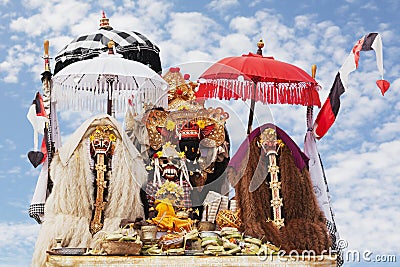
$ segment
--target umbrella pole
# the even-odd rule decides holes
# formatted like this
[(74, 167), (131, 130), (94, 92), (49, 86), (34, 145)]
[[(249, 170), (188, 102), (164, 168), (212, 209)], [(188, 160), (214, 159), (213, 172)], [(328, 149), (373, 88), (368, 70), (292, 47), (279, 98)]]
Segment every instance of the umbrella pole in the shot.
[(112, 114), (112, 100), (109, 98), (107, 101), (107, 114), (111, 116)]
[[(258, 78), (257, 77), (254, 81), (253, 79), (254, 85), (254, 89), (253, 87), (252, 93), (250, 109), (249, 116), (247, 133), (248, 135), (250, 134), (252, 130), (252, 126), (254, 114), (255, 104), (255, 98), (257, 86), (257, 82)], [(259, 39), (261, 40), (257, 43), (258, 51), (257, 49), (257, 54), (262, 56), (263, 55), (262, 48), (264, 47), (264, 43), (262, 39)]]
[(252, 95), (251, 100), (250, 109), (248, 123), (247, 135), (249, 135), (251, 133), (252, 129), (253, 119), (254, 115), (255, 103), (255, 99), (257, 84), (255, 81), (254, 86), (254, 87), (252, 91)]
[(107, 82), (108, 86), (108, 91), (107, 108), (107, 114), (111, 116), (113, 116), (114, 115), (112, 109), (112, 93), (113, 87), (112, 89), (113, 82), (112, 78), (107, 78), (110, 80)]
[(255, 100), (253, 99), (251, 99), (250, 111), (249, 114), (248, 125), (247, 134), (249, 135), (251, 133), (252, 129), (253, 118), (254, 116)]

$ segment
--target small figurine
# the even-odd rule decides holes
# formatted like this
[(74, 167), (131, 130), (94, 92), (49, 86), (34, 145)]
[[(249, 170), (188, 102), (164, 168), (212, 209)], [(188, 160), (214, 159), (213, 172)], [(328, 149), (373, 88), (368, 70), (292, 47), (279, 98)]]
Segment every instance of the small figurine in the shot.
[(183, 230), (189, 231), (191, 227), (194, 222), (189, 218), (178, 218), (178, 217), (175, 211), (174, 206), (180, 206), (184, 194), (183, 190), (180, 186), (175, 183), (170, 181), (166, 181), (160, 188), (157, 192), (155, 196), (156, 197), (155, 204), (156, 205), (155, 210), (158, 212), (156, 217), (149, 220), (152, 223), (157, 225), (161, 231), (171, 231), (180, 232)]

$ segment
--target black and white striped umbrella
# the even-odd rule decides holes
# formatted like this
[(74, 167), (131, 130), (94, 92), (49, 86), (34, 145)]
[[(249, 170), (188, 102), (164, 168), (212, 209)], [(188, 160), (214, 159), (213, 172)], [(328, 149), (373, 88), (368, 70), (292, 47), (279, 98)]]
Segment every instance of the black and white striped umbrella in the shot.
[(115, 30), (111, 28), (101, 28), (92, 34), (82, 35), (76, 38), (58, 53), (55, 58), (56, 63), (54, 72), (55, 74), (62, 69), (72, 63), (96, 57), (101, 53), (107, 51), (107, 44), (112, 39), (115, 43), (116, 52), (123, 55), (124, 58), (131, 60), (140, 62), (147, 65), (157, 73), (161, 73), (161, 64), (159, 55), (160, 49), (146, 37), (140, 33), (133, 31), (123, 31)]

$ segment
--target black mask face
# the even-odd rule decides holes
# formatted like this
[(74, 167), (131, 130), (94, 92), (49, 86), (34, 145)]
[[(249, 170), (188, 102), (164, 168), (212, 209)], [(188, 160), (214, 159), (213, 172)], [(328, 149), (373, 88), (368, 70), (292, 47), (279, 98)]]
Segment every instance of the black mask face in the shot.
[(181, 152), (182, 150), (185, 154), (186, 158), (192, 161), (197, 160), (200, 156), (200, 152), (199, 145), (200, 141), (197, 139), (183, 139), (179, 141), (179, 147)]

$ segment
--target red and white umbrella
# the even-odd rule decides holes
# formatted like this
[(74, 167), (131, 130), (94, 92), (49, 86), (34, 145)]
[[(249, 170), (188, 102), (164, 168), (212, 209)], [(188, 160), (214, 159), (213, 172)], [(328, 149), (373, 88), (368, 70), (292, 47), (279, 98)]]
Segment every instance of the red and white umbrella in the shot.
[(253, 119), (254, 106), (256, 101), (271, 104), (289, 104), (309, 106), (322, 106), (318, 94), (318, 83), (308, 74), (303, 70), (294, 65), (277, 60), (272, 57), (263, 57), (260, 48), (257, 54), (250, 53), (240, 56), (223, 58), (208, 68), (200, 77), (200, 82), (199, 89), (196, 93), (196, 97), (201, 98), (238, 99), (246, 100), (251, 98), (251, 103), (248, 128), (248, 133), (250, 133)]

